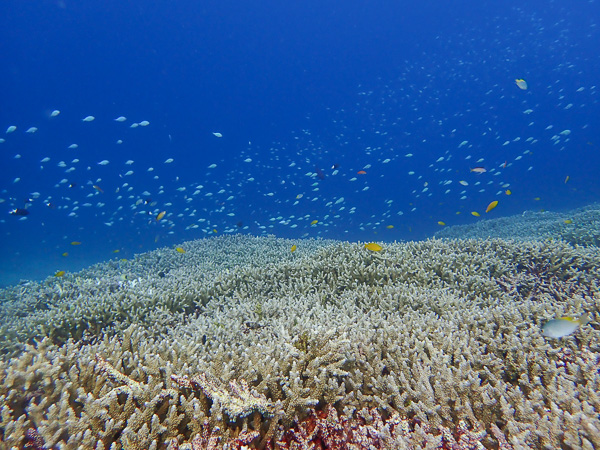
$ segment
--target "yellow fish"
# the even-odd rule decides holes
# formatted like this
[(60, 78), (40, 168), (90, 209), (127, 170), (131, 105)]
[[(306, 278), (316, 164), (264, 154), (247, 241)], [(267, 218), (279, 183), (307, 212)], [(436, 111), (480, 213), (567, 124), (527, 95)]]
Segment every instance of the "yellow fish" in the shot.
[(574, 222), (570, 219), (568, 219), (563, 222), (566, 224), (571, 224)]
[(492, 201), (487, 207), (485, 212), (487, 213), (494, 209), (498, 204), (499, 203), (496, 199), (495, 201)]
[(79, 241), (73, 241), (72, 240), (71, 245), (76, 246), (81, 245), (81, 242)]
[(62, 253), (63, 258), (64, 257), (67, 257), (68, 256), (68, 252), (66, 252)]
[(318, 222), (318, 220), (314, 220), (312, 221), (311, 221), (310, 225), (312, 226), (317, 224)]
[(393, 229), (394, 227), (394, 225), (387, 225), (386, 228), (389, 229)]
[(113, 253), (119, 253), (120, 251), (120, 249), (117, 249), (113, 250)]
[(476, 217), (480, 217), (480, 214), (478, 212), (474, 211), (472, 211), (471, 214)]
[(62, 270), (58, 271), (57, 271), (54, 276), (57, 277), (61, 277), (65, 275), (66, 273), (66, 271)]
[(508, 188), (505, 192), (506, 195), (511, 195), (512, 193), (513, 192), (509, 189)]
[(565, 185), (570, 179), (570, 176), (567, 175), (564, 181)]
[(161, 211), (161, 213), (160, 211), (156, 217), (156, 221), (160, 221), (166, 214), (166, 211)]
[(382, 246), (379, 245), (379, 244), (372, 242), (370, 243), (364, 244), (364, 247), (367, 249), (371, 251), (375, 251), (377, 252), (382, 250)]
[(446, 225), (446, 223), (442, 221), (438, 221), (437, 223), (439, 224), (437, 225), (444, 226)]
[(296, 245), (292, 245), (291, 250), (292, 253), (296, 251), (297, 247)]
[(175, 250), (180, 253), (186, 253), (184, 249), (181, 247), (176, 247)]
[(528, 88), (527, 82), (523, 79), (516, 79), (515, 82), (518, 87), (522, 90), (527, 90)]

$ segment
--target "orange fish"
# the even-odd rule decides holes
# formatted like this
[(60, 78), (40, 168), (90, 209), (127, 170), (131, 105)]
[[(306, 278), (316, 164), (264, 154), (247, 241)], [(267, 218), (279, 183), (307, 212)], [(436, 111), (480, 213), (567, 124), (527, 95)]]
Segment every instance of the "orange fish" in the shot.
[(366, 174), (366, 171), (362, 170), (361, 170), (357, 172), (357, 174), (364, 175)]
[(474, 168), (470, 168), (471, 173), (472, 172), (479, 173), (484, 173), (488, 171), (483, 167), (476, 167)]

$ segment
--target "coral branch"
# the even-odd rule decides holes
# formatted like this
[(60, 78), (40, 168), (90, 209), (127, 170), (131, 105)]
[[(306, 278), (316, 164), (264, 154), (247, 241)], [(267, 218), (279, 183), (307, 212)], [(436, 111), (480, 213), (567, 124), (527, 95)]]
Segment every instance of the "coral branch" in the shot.
[(206, 396), (219, 405), (222, 410), (232, 419), (245, 417), (255, 412), (261, 413), (264, 417), (273, 417), (275, 413), (276, 408), (275, 404), (267, 400), (265, 396), (251, 389), (245, 380), (231, 380), (229, 383), (229, 390), (217, 385), (216, 382), (209, 380), (203, 372), (190, 379), (186, 376), (171, 375), (171, 379), (178, 385), (196, 391), (201, 390)]

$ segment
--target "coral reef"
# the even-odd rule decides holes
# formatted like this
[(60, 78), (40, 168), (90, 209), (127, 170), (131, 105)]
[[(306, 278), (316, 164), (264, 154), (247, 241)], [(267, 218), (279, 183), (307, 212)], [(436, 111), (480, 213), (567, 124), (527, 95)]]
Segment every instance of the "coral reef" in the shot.
[[(5, 341), (0, 344), (0, 440), (7, 448), (174, 449), (221, 448), (504, 448), (600, 448), (600, 335), (598, 323), (600, 255), (595, 247), (576, 247), (561, 241), (514, 242), (499, 240), (434, 240), (383, 245), (382, 252), (370, 252), (357, 244), (326, 241), (296, 241), (299, 250), (291, 255), (289, 241), (238, 236), (186, 243), (185, 263), (174, 263), (175, 251), (162, 250), (149, 259), (146, 273), (135, 263), (137, 285), (110, 291), (118, 272), (112, 265), (99, 266), (70, 278), (2, 290)], [(588, 312), (592, 322), (561, 340), (543, 338), (540, 325), (551, 318)], [(59, 286), (65, 297), (49, 299), (47, 294)], [(89, 325), (107, 311), (111, 312), (94, 327)], [(38, 325), (47, 312), (47, 327)], [(252, 257), (240, 254), (247, 247)], [(68, 330), (50, 331), (64, 325)]]
[[(307, 419), (286, 431), (274, 447), (283, 450), (302, 448), (311, 449), (325, 448), (330, 449), (413, 449), (430, 448), (459, 450), (484, 449), (486, 444), (491, 445), (493, 441), (486, 440), (487, 434), (480, 424), (470, 428), (463, 419), (453, 430), (439, 425), (437, 432), (433, 433), (428, 424), (422, 423), (418, 420), (403, 418), (393, 411), (388, 418), (383, 418), (377, 409), (363, 409), (357, 412), (354, 417), (339, 415), (333, 406), (329, 405), (321, 411), (311, 410)], [(492, 431), (499, 448), (506, 450), (512, 450), (501, 431), (493, 423)]]
[[(288, 251), (292, 241), (270, 237), (258, 238), (236, 236), (184, 243), (186, 254), (181, 254), (172, 249), (161, 249), (136, 256), (132, 261), (118, 260), (96, 265), (75, 274), (68, 274), (60, 278), (51, 277), (43, 282), (26, 282), (2, 290), (0, 306), (0, 334), (4, 338), (0, 345), (0, 353), (18, 354), (23, 348), (23, 343), (46, 336), (60, 344), (71, 338), (82, 339), (84, 334), (99, 335), (103, 330), (122, 331), (133, 323), (142, 324), (159, 332), (165, 331), (175, 323), (174, 314), (180, 313), (187, 314), (194, 310), (198, 291), (205, 296), (213, 289), (212, 277), (226, 275), (230, 269), (241, 266), (249, 268), (267, 263), (276, 264), (280, 261), (293, 261), (304, 254), (329, 245), (332, 241), (306, 240), (295, 256)], [(193, 276), (193, 282), (188, 288), (185, 276)]]
[(565, 212), (535, 212), (527, 211), (519, 215), (512, 216), (489, 220), (479, 220), (472, 224), (446, 227), (436, 233), (434, 237), (441, 238), (464, 239), (476, 239), (497, 238), (515, 240), (560, 240), (574, 245), (587, 246), (600, 246), (600, 204), (594, 204), (581, 208)]
[(267, 400), (265, 396), (250, 389), (247, 383), (243, 380), (231, 380), (229, 383), (229, 390), (217, 385), (214, 381), (208, 380), (206, 374), (202, 373), (191, 378), (172, 375), (171, 379), (181, 387), (203, 392), (213, 403), (216, 407), (221, 409), (231, 419), (242, 418), (254, 413), (258, 413), (266, 417), (273, 417), (275, 410), (275, 405)]

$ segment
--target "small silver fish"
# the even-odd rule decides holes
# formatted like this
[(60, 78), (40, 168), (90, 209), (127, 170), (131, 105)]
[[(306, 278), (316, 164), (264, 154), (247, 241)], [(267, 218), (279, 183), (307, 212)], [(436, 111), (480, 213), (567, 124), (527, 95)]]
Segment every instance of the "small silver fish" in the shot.
[(554, 338), (561, 338), (571, 334), (576, 331), (579, 327), (588, 323), (590, 319), (587, 313), (582, 315), (579, 319), (575, 319), (572, 317), (564, 317), (547, 321), (542, 327), (542, 334), (547, 337)]

